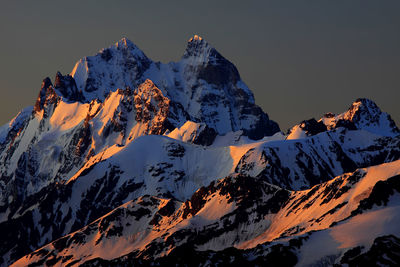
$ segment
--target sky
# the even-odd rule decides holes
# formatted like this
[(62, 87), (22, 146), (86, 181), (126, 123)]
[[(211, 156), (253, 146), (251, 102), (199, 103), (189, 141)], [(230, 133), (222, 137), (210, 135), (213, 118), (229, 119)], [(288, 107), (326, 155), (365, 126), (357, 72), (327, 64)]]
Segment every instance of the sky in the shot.
[(372, 99), (400, 125), (400, 1), (346, 0), (328, 1), (323, 0), (295, 1), (204, 1), (125, 1), (121, 0), (105, 1), (99, 0), (71, 1), (2, 1), (0, 11), (0, 124), (8, 123), (22, 108), (35, 104), (42, 80), (49, 76), (53, 81), (57, 71), (67, 74), (71, 72), (74, 65), (81, 57), (93, 55), (103, 47), (108, 47), (123, 37), (130, 39), (151, 59), (162, 62), (177, 61), (182, 56), (188, 39), (196, 33), (205, 39), (238, 68), (241, 77), (253, 92), (257, 103), (285, 131), (291, 126), (305, 119), (319, 118), (326, 112), (340, 113), (346, 110), (356, 98), (364, 97)]

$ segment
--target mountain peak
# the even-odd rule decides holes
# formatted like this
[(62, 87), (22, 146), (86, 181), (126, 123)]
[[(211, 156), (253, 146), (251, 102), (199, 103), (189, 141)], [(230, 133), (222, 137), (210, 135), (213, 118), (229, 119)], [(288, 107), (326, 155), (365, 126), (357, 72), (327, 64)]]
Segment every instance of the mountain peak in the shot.
[(395, 123), (391, 118), (390, 115), (380, 109), (375, 102), (369, 99), (365, 98), (360, 98), (354, 101), (348, 111), (342, 114), (342, 119), (353, 122), (358, 129), (365, 129), (375, 133), (380, 134), (392, 136), (398, 135), (400, 132)]
[(88, 102), (94, 99), (104, 100), (110, 91), (114, 91), (118, 88), (124, 88), (128, 86), (133, 88), (140, 84), (143, 73), (147, 70), (152, 62), (134, 43), (126, 38), (123, 38), (111, 46), (103, 49), (95, 55), (86, 57), (77, 62), (71, 74), (75, 81), (78, 89), (84, 93), (85, 98)]
[(362, 130), (383, 136), (389, 136), (393, 137), (399, 135), (400, 131), (393, 120), (391, 119), (390, 115), (380, 109), (374, 101), (366, 98), (357, 98), (351, 105), (348, 110), (340, 114), (336, 115), (330, 112), (323, 115), (321, 119), (317, 121), (313, 119), (303, 122), (289, 129), (287, 139), (295, 139), (304, 138), (308, 136), (312, 136), (320, 132), (323, 132), (327, 130), (333, 130), (340, 127), (346, 128), (349, 130)]
[(379, 117), (382, 113), (381, 109), (377, 106), (375, 102), (369, 99), (365, 98), (360, 98), (356, 99), (345, 113), (343, 113), (343, 119), (351, 121), (356, 123), (357, 122), (361, 120), (365, 120), (372, 121), (378, 120), (378, 115)]
[(397, 136), (400, 132), (395, 123), (391, 118), (390, 115), (380, 109), (375, 102), (369, 99), (365, 98), (357, 98), (351, 105), (347, 111), (336, 116), (331, 113), (325, 114), (321, 120), (327, 127), (329, 129), (333, 129), (339, 127), (344, 127), (350, 129), (362, 129), (379, 135), (388, 136)]
[(115, 47), (120, 48), (137, 48), (137, 46), (131, 41), (125, 37), (122, 38), (122, 39), (115, 43)]
[(188, 42), (200, 42), (204, 39), (200, 36), (195, 34), (195, 35), (188, 40)]
[(152, 80), (150, 79), (146, 79), (143, 83), (138, 86), (137, 91), (137, 92), (141, 93), (139, 92), (149, 92), (155, 89), (157, 89), (159, 90)]
[(218, 56), (219, 54), (207, 41), (198, 35), (195, 35), (189, 39), (187, 45), (187, 47), (183, 56), (183, 58), (188, 58), (193, 57), (198, 58), (202, 58), (205, 60), (206, 58)]
[(147, 56), (143, 53), (144, 52), (130, 40), (124, 37), (123, 38), (110, 47), (105, 49), (100, 50), (100, 56), (107, 61), (111, 59), (117, 52), (115, 51), (120, 51), (122, 52), (124, 57), (129, 57), (134, 58), (138, 60), (148, 60)]
[(374, 101), (371, 100), (366, 98), (357, 98), (352, 104), (346, 113), (346, 117), (347, 115), (349, 119), (352, 119), (356, 114), (357, 113), (361, 112), (366, 114), (367, 112), (370, 116), (377, 113), (381, 113), (381, 111)]

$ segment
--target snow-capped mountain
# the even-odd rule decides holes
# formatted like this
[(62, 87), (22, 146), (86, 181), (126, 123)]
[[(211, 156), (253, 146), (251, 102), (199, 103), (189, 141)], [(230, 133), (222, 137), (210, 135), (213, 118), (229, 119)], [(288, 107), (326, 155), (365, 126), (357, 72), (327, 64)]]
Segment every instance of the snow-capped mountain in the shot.
[[(193, 141), (199, 143), (210, 144), (216, 135), (239, 130), (251, 138), (261, 138), (279, 131), (277, 124), (269, 120), (267, 115), (255, 104), (252, 93), (241, 80), (236, 68), (205, 41), (196, 36), (188, 42), (188, 46), (180, 62), (167, 64), (155, 63), (149, 59), (129, 40), (123, 39), (108, 49), (104, 49), (94, 56), (84, 58), (77, 63), (71, 75), (63, 76), (58, 72), (53, 85), (49, 78), (44, 79), (32, 115), (29, 108), (14, 119), (15, 123), (9, 127), (3, 126), (0, 157), (4, 163), (0, 168), (3, 175), (8, 177), (0, 185), (3, 189), (0, 196), (0, 201), (5, 204), (10, 199), (24, 199), (24, 195), (37, 192), (50, 181), (62, 181), (68, 179), (84, 164), (87, 159), (114, 144), (123, 145), (141, 135), (166, 133), (183, 126), (188, 120), (204, 125), (201, 136)], [(3, 191), (14, 192), (9, 195)], [(18, 181), (22, 176), (24, 181)]]
[[(77, 91), (83, 91), (83, 98), (86, 103), (96, 99), (101, 101), (106, 98), (110, 91), (114, 91), (118, 88), (125, 89), (126, 87), (135, 88), (142, 84), (146, 79), (150, 79), (161, 91), (164, 96), (171, 100), (169, 121), (172, 125), (170, 130), (181, 126), (188, 120), (205, 123), (220, 134), (224, 134), (228, 132), (242, 130), (253, 139), (259, 139), (267, 135), (271, 135), (279, 130), (278, 125), (268, 119), (267, 115), (254, 103), (254, 96), (241, 79), (236, 67), (203, 39), (196, 35), (188, 41), (187, 47), (180, 61), (164, 64), (150, 60), (138, 47), (125, 38), (109, 48), (100, 51), (97, 55), (80, 60), (75, 66), (71, 74), (76, 82)], [(66, 99), (70, 100), (70, 95), (64, 95)]]
[[(373, 218), (373, 211), (398, 224), (400, 133), (393, 120), (369, 99), (357, 99), (346, 112), (338, 115), (327, 113), (320, 120), (312, 119), (304, 121), (290, 129), (286, 136), (255, 103), (253, 95), (241, 79), (236, 68), (201, 37), (196, 35), (189, 40), (181, 61), (166, 64), (152, 61), (134, 43), (124, 39), (92, 56), (81, 59), (69, 75), (56, 74), (55, 80), (44, 79), (35, 105), (22, 111), (0, 130), (0, 265), (95, 265), (115, 266), (184, 263), (199, 265), (231, 264), (233, 260), (254, 265), (282, 263), (292, 265), (357, 263), (378, 249), (398, 245), (399, 231), (385, 223)], [(353, 233), (354, 227), (381, 223), (381, 229), (363, 234)], [(329, 245), (311, 258), (307, 253), (317, 248), (320, 238)], [(356, 242), (347, 242), (342, 235), (349, 235)], [(380, 202), (386, 205), (377, 209)]]

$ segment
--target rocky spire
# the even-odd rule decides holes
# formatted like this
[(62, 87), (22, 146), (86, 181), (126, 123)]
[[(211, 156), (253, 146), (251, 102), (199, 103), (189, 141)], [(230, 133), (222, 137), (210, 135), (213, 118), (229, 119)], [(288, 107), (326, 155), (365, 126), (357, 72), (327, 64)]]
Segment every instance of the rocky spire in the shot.
[(55, 92), (51, 81), (49, 77), (46, 77), (42, 82), (41, 88), (39, 92), (37, 100), (34, 107), (34, 111), (37, 112), (41, 111), (47, 103), (48, 104), (54, 102), (57, 97), (57, 96), (56, 92)]
[(66, 101), (74, 102), (75, 101), (83, 101), (84, 99), (84, 95), (83, 97), (82, 91), (79, 91), (76, 85), (74, 78), (70, 75), (63, 76), (60, 72), (57, 72), (55, 79), (54, 87)]

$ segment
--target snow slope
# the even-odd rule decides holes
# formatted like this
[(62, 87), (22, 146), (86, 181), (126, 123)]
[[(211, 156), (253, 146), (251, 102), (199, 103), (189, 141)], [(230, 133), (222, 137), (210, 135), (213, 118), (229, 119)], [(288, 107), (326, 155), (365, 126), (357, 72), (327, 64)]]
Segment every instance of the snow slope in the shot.
[[(347, 250), (356, 246), (371, 247), (376, 237), (390, 234), (399, 235), (398, 225), (400, 218), (399, 214), (400, 186), (400, 160), (343, 175), (306, 191), (286, 192), (278, 188), (265, 184), (260, 188), (251, 186), (251, 177), (229, 177), (200, 190), (185, 203), (151, 197), (143, 197), (134, 202), (129, 202), (80, 230), (50, 244), (16, 262), (15, 266), (41, 261), (39, 260), (79, 264), (98, 257), (110, 260), (128, 254), (138, 257), (150, 257), (167, 255), (176, 247), (189, 243), (198, 250), (221, 250), (232, 245), (242, 249), (254, 248), (258, 245), (264, 245), (270, 242), (287, 244), (288, 240), (309, 234), (309, 238), (300, 247), (297, 253), (299, 266), (315, 263), (333, 254), (336, 261)], [(378, 201), (376, 193), (380, 183), (397, 183), (392, 191), (380, 191), (379, 197), (387, 199), (384, 205), (373, 205), (369, 208), (364, 204), (368, 201)], [(247, 211), (247, 218), (243, 219), (240, 211)], [(321, 240), (325, 245), (321, 247)]]
[(262, 143), (246, 152), (239, 162), (236, 172), (264, 179), (269, 182), (288, 189), (298, 190), (308, 188), (312, 186), (329, 180), (343, 173), (353, 171), (357, 168), (380, 164), (380, 163), (393, 161), (400, 158), (399, 149), (400, 136), (393, 138), (380, 136), (364, 130), (349, 130), (341, 127), (334, 130), (324, 132), (305, 138), (282, 141), (278, 141)]

